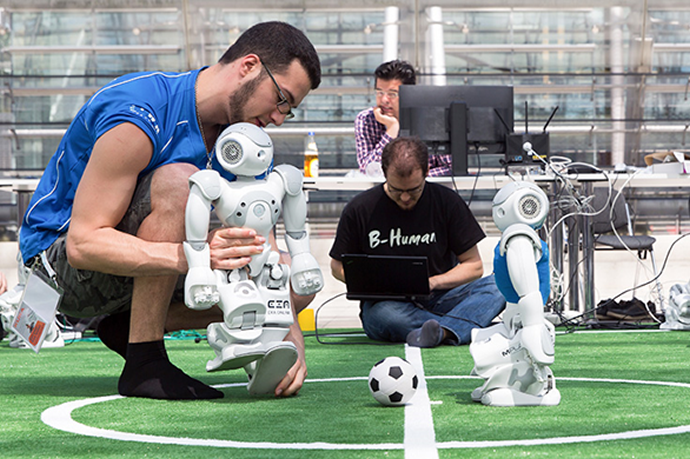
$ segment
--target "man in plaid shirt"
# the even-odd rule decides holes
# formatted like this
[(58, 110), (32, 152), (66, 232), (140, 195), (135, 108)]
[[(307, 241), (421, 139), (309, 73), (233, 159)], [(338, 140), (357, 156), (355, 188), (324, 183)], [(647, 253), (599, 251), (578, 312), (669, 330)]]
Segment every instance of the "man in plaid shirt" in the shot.
[[(360, 112), (355, 119), (355, 130), (357, 159), (360, 172), (364, 174), (371, 173), (373, 167), (369, 164), (380, 165), (382, 149), (391, 141), (399, 136), (399, 108), (398, 89), (401, 84), (416, 84), (416, 75), (413, 67), (406, 61), (394, 60), (381, 64), (375, 71), (375, 88), (377, 105)], [(429, 169), (428, 176), (451, 175), (451, 155), (429, 155)]]

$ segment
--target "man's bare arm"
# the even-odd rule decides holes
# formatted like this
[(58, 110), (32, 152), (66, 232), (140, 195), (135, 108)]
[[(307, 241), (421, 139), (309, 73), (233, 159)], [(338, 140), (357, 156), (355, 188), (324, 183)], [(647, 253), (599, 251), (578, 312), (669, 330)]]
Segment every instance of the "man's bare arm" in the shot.
[(459, 262), (455, 267), (444, 273), (431, 277), (429, 280), (431, 290), (441, 289), (445, 290), (454, 288), (461, 285), (466, 284), (482, 277), (483, 273), (483, 265), (478, 248), (475, 246), (457, 257)]
[[(164, 199), (157, 202), (156, 210), (164, 212), (162, 220), (155, 228), (147, 228), (156, 232), (157, 240), (146, 240), (115, 229), (129, 207), (139, 174), (148, 165), (154, 148), (146, 134), (133, 124), (124, 123), (108, 131), (97, 141), (77, 190), (67, 240), (67, 250), (70, 263), (76, 268), (136, 277), (186, 273), (187, 265), (181, 242), (184, 238), (184, 216), (188, 190), (187, 177), (197, 170), (192, 164), (175, 164), (165, 170), (167, 180), (159, 180), (157, 189)], [(260, 252), (263, 241), (253, 230), (241, 228), (224, 228), (212, 233), (210, 239), (212, 266), (222, 269), (233, 269), (246, 265), (250, 255)], [(152, 194), (156, 185), (152, 183)]]
[(331, 259), (330, 265), (331, 269), (331, 273), (335, 279), (336, 279), (342, 282), (345, 282), (344, 268), (343, 267), (342, 262), (334, 259)]
[(153, 147), (147, 135), (133, 124), (123, 123), (102, 135), (96, 143), (76, 192), (71, 221), (67, 239), (67, 251), (70, 262), (75, 268), (93, 270), (119, 275), (157, 275), (179, 273), (186, 271), (186, 265), (180, 244), (172, 242), (148, 242), (115, 229), (129, 207), (137, 182), (138, 175), (146, 166), (152, 157)]

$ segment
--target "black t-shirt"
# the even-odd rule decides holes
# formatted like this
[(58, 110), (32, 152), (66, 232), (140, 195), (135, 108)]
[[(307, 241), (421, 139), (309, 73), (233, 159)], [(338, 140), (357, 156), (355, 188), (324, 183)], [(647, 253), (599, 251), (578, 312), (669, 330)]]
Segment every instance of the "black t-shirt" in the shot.
[(442, 185), (427, 182), (422, 195), (413, 210), (403, 210), (384, 193), (383, 184), (374, 187), (354, 197), (345, 207), (339, 222), (334, 243), (328, 255), (340, 262), (342, 254), (409, 255), (427, 256), (429, 262), (430, 276), (445, 273), (457, 264), (457, 256), (473, 247), (486, 236), (462, 198), (452, 190)]

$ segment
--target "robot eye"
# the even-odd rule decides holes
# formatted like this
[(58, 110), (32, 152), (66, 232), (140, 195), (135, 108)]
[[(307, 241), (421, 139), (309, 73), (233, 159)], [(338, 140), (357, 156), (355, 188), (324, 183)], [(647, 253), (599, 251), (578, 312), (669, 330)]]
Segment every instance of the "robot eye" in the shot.
[(232, 165), (239, 163), (243, 155), (243, 151), (241, 146), (237, 141), (232, 140), (223, 144), (221, 150), (221, 154), (222, 158), (227, 164)]
[(533, 196), (528, 195), (521, 198), (519, 205), (520, 212), (522, 216), (528, 219), (532, 219), (539, 215), (541, 206), (539, 200)]

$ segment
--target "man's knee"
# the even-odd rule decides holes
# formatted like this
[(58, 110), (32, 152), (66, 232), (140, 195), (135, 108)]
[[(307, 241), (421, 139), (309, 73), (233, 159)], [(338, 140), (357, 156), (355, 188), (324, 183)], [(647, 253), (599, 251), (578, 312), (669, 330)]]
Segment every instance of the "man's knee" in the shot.
[(380, 301), (382, 302), (365, 304), (360, 315), (362, 323), (370, 326), (370, 328), (394, 330), (405, 329), (410, 328), (410, 319), (408, 315), (403, 312), (404, 306), (398, 302)]
[(503, 298), (503, 296), (500, 292), (496, 284), (494, 276), (492, 275), (481, 278), (475, 281), (472, 285), (471, 294), (474, 295), (486, 295)]
[(182, 163), (164, 165), (153, 172), (151, 180), (148, 199), (150, 204), (147, 212), (143, 211), (145, 215), (136, 232), (137, 236), (150, 240), (180, 241), (184, 239), (185, 215), (189, 191), (189, 177), (198, 170), (194, 165)]
[(189, 192), (189, 177), (199, 170), (197, 167), (191, 164), (183, 163), (174, 163), (160, 167), (154, 172), (150, 191), (151, 195), (152, 211), (158, 211), (170, 209), (178, 210), (185, 208)]
[(315, 297), (315, 294), (311, 295), (303, 296), (295, 295), (293, 291), (290, 292), (292, 301), (295, 311), (299, 314), (303, 310), (309, 306)]

